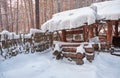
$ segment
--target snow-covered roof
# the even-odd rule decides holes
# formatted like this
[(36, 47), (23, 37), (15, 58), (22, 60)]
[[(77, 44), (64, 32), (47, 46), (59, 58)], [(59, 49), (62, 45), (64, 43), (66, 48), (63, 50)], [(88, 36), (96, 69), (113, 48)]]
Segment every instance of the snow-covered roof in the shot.
[(120, 0), (114, 0), (112, 1), (108, 1), (96, 3), (92, 4), (91, 6), (77, 9), (71, 10), (66, 11), (54, 14), (52, 18), (53, 19), (51, 19), (44, 23), (41, 27), (41, 29), (47, 31), (45, 30), (49, 30), (51, 32), (59, 30), (68, 29), (76, 28), (81, 26), (85, 25), (86, 22), (89, 25), (95, 23), (96, 20), (102, 20), (100, 19), (109, 20), (116, 20), (120, 19)]
[(96, 12), (90, 7), (85, 7), (83, 8), (82, 8), (71, 10), (58, 13), (53, 15), (52, 19), (51, 19), (45, 23), (41, 26), (41, 29), (45, 30), (54, 31), (58, 30), (69, 29), (79, 27), (85, 25), (85, 23), (90, 24), (88, 25), (95, 23), (96, 17)]
[(95, 3), (90, 6), (96, 6), (97, 8), (97, 15), (98, 15), (97, 19), (100, 20), (102, 19), (107, 20), (119, 20), (120, 18), (120, 0), (115, 0), (111, 1), (108, 1), (96, 3)]

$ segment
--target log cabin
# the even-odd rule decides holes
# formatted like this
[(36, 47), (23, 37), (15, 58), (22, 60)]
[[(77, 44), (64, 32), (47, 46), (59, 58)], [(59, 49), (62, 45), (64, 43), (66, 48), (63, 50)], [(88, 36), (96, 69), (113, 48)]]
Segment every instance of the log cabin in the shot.
[[(84, 56), (84, 54), (81, 54), (82, 56), (83, 57), (79, 56), (79, 54), (78, 53), (74, 54), (77, 50), (76, 47), (77, 47), (84, 43), (84, 45), (88, 45), (89, 44), (88, 42), (91, 38), (98, 37), (100, 42), (101, 48), (102, 49), (103, 47), (106, 51), (107, 48), (107, 52), (110, 52), (111, 50), (111, 46), (120, 47), (119, 33), (120, 19), (120, 11), (119, 6), (120, 8), (120, 1), (118, 0), (114, 0), (116, 1), (108, 1), (91, 4), (91, 6), (66, 11), (54, 14), (52, 18), (48, 21), (43, 24), (41, 28), (41, 29), (46, 31), (53, 32), (53, 38), (55, 34), (59, 38), (55, 39), (59, 42), (60, 46), (58, 46), (62, 49), (61, 52), (63, 55), (63, 56), (67, 57), (76, 58), (76, 59), (80, 57), (82, 59)], [(86, 52), (91, 53), (92, 51), (92, 54), (96, 48), (96, 44), (94, 44), (93, 43), (92, 48), (88, 48), (89, 50), (90, 51), (85, 50)], [(94, 54), (93, 53), (92, 57), (88, 57), (90, 62), (92, 62)], [(83, 64), (83, 62), (82, 60), (78, 62), (78, 60), (76, 60), (76, 63), (79, 64)], [(76, 48), (71, 48), (71, 46), (74, 47)], [(68, 53), (63, 53), (67, 51)], [(67, 49), (63, 48), (66, 47), (67, 47)], [(104, 42), (105, 44), (102, 43)], [(59, 52), (58, 55), (60, 54)]]

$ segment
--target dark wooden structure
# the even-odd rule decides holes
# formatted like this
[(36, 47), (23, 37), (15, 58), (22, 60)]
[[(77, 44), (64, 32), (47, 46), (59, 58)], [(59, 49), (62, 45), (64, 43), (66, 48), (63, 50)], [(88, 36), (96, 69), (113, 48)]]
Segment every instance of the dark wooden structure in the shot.
[[(111, 52), (111, 46), (116, 46), (120, 47), (120, 40), (118, 28), (120, 23), (120, 20), (104, 20), (104, 23), (102, 23), (99, 21), (98, 20), (95, 24), (89, 25), (87, 25), (87, 24), (81, 27), (69, 30), (63, 30), (60, 32), (58, 32), (60, 39), (59, 37), (59, 41), (65, 42), (66, 43), (71, 42), (71, 44), (65, 44), (61, 46), (62, 50), (60, 54), (64, 55), (60, 57), (62, 57), (71, 58), (76, 61), (76, 64), (82, 64), (84, 63), (82, 59), (83, 59), (84, 55), (85, 54), (77, 54), (76, 51), (76, 47), (80, 46), (80, 44), (74, 44), (72, 43), (77, 43), (86, 42), (90, 39), (97, 36), (99, 37), (101, 49), (99, 49), (99, 44), (94, 44), (93, 43), (92, 48), (85, 48), (86, 54), (85, 53), (86, 58), (89, 62), (93, 62), (91, 61), (94, 60), (94, 51), (99, 51), (99, 50), (107, 52)], [(101, 33), (101, 30), (105, 32)]]
[[(94, 37), (97, 36), (102, 37), (103, 35), (106, 39), (106, 43), (110, 44), (111, 46), (112, 44), (113, 37), (118, 37), (119, 35), (118, 28), (120, 20), (104, 20), (105, 23), (101, 23), (97, 22), (97, 23), (91, 25), (87, 25), (77, 28), (69, 30), (62, 30), (61, 33), (59, 33), (61, 36), (60, 35), (61, 39), (60, 37), (61, 40), (59, 41), (66, 42), (85, 42), (89, 40), (89, 39)], [(100, 32), (102, 29), (105, 30), (104, 34), (100, 34)], [(84, 37), (83, 38), (81, 41), (80, 36)], [(66, 39), (69, 38), (70, 39), (71, 37), (71, 40)]]

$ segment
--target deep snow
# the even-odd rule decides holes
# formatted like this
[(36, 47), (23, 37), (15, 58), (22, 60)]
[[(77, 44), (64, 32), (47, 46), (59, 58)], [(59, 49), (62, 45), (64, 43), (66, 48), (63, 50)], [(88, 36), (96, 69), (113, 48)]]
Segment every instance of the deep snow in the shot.
[(107, 53), (96, 53), (95, 58), (95, 60), (91, 63), (90, 63), (85, 59), (84, 58), (85, 64), (83, 65), (76, 65), (75, 62), (71, 62), (64, 58), (63, 60), (56, 60), (52, 54), (52, 52), (47, 51), (44, 53), (26, 54), (21, 54), (17, 56), (10, 59), (8, 59), (4, 61), (0, 61), (0, 78), (120, 78), (120, 57), (113, 56)]

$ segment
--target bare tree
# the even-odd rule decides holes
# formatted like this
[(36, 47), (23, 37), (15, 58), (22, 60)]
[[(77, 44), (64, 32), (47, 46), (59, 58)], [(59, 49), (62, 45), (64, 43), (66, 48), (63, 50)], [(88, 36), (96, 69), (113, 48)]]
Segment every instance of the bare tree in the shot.
[(1, 10), (2, 12), (1, 1), (0, 3), (0, 29), (3, 30), (2, 18), (2, 13)]
[(35, 4), (36, 8), (35, 6), (36, 18), (36, 28), (39, 29), (39, 0), (35, 0)]

